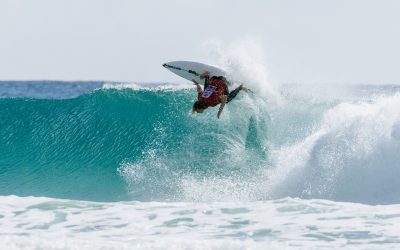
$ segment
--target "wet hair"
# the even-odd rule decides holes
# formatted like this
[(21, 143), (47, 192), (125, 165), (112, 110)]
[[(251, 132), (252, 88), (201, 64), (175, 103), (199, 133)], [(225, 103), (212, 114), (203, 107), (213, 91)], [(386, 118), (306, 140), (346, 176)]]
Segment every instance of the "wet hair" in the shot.
[(193, 111), (196, 111), (200, 109), (206, 109), (206, 105), (205, 105), (204, 101), (196, 101), (193, 105)]

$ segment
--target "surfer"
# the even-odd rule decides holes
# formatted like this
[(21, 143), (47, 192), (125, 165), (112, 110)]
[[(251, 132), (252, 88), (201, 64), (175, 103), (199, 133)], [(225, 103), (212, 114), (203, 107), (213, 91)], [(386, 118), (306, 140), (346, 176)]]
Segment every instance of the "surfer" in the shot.
[(224, 108), (225, 104), (230, 102), (231, 100), (235, 98), (238, 93), (242, 90), (247, 92), (247, 88), (242, 85), (230, 92), (228, 88), (228, 82), (225, 77), (221, 76), (214, 76), (210, 77), (209, 72), (206, 71), (200, 75), (200, 79), (205, 79), (204, 92), (200, 85), (196, 80), (192, 80), (197, 88), (198, 96), (198, 100), (194, 103), (193, 108), (193, 112), (199, 113), (203, 113), (206, 108), (216, 106), (220, 103), (220, 107), (217, 116), (219, 118)]

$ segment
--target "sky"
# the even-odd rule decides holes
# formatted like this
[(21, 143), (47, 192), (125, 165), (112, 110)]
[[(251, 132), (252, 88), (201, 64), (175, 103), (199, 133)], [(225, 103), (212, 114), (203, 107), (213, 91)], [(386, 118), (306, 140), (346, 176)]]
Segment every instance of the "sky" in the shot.
[(222, 48), (241, 44), (246, 40), (257, 41), (258, 52), (262, 55), (270, 81), (283, 83), (400, 84), (400, 14), (400, 1), (394, 0), (203, 0), (194, 1), (189, 0), (0, 0), (0, 80), (97, 80), (139, 82), (173, 82), (181, 80), (161, 66), (165, 61), (186, 60), (215, 64), (216, 59), (210, 56), (210, 48), (204, 45), (216, 40)]

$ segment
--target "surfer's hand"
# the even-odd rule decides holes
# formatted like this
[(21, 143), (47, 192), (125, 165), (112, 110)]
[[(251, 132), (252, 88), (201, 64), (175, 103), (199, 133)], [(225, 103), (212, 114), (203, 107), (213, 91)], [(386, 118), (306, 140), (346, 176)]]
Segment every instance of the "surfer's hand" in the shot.
[(195, 85), (199, 85), (199, 83), (194, 79), (192, 79), (192, 81), (194, 84)]
[(203, 72), (202, 75), (201, 73), (199, 77), (201, 78), (199, 79), (202, 79), (208, 76), (209, 76), (209, 72), (207, 71)]

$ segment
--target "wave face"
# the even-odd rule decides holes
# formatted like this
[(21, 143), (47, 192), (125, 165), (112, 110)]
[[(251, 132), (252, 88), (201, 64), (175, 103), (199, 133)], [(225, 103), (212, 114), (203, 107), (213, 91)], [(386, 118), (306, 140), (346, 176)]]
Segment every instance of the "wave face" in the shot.
[(211, 109), (201, 115), (191, 115), (191, 105), (196, 96), (192, 89), (151, 90), (139, 89), (101, 89), (69, 99), (52, 99), (0, 98), (0, 195), (28, 195), (99, 201), (137, 200), (144, 201), (248, 201), (274, 199), (290, 196), (370, 203), (400, 203), (400, 192), (398, 187), (400, 154), (400, 114), (398, 110), (400, 99), (397, 88), (356, 88), (328, 99), (324, 93), (313, 95), (304, 87), (296, 88), (292, 87), (281, 90), (283, 97), (279, 104), (272, 104), (266, 99), (258, 95), (239, 94), (238, 98), (228, 105), (220, 121), (216, 119), (217, 109)]
[[(249, 115), (243, 114), (226, 113), (224, 122), (216, 122), (215, 112), (209, 112), (203, 116), (191, 116), (190, 111), (194, 96), (192, 90), (163, 91), (102, 89), (71, 99), (54, 100), (34, 99), (0, 99), (1, 110), (0, 115), (0, 151), (2, 156), (0, 160), (1, 181), (0, 189), (3, 194), (30, 195), (92, 200), (110, 200), (133, 199), (143, 200), (166, 199), (181, 199), (182, 195), (179, 189), (179, 180), (183, 177), (228, 176), (234, 172), (242, 171), (240, 162), (246, 161), (244, 154), (234, 150), (236, 146), (241, 151), (257, 146), (257, 135), (246, 137), (249, 129), (259, 131), (256, 117), (244, 119), (241, 125), (233, 121)], [(237, 102), (232, 106), (241, 104)], [(248, 122), (250, 126), (244, 126)]]

